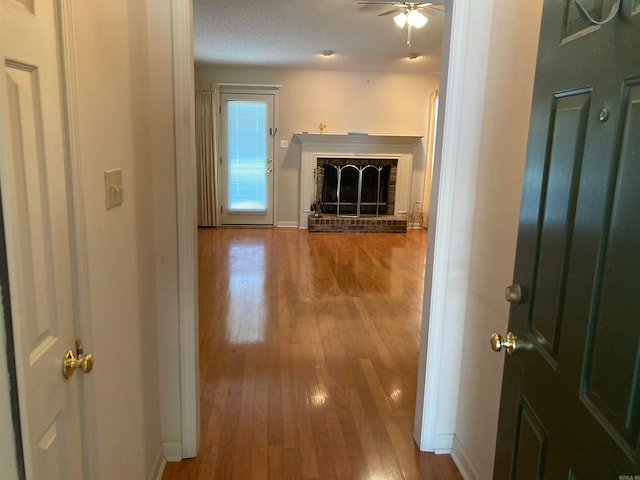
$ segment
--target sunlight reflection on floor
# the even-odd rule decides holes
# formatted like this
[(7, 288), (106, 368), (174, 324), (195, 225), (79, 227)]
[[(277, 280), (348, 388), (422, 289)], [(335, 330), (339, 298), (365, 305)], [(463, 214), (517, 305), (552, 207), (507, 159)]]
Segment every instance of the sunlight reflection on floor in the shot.
[(264, 341), (265, 321), (264, 303), (265, 289), (265, 245), (255, 242), (230, 245), (228, 258), (229, 280), (228, 292), (230, 300), (226, 321), (226, 337), (229, 343), (236, 344), (256, 343)]

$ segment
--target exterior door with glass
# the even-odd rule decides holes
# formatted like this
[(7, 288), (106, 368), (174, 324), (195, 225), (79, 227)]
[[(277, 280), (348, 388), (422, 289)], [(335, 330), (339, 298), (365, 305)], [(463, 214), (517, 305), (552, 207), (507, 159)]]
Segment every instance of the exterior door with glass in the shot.
[(274, 225), (273, 205), (275, 116), (274, 112), (275, 94), (235, 93), (221, 93), (221, 112), (222, 120), (220, 170), (222, 200), (221, 203), (222, 225)]

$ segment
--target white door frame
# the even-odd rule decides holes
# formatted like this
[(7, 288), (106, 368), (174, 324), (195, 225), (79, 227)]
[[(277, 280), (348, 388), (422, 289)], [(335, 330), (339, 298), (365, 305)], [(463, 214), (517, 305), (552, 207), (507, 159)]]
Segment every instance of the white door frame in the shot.
[[(493, 0), (478, 2), (471, 0), (447, 0), (445, 33), (443, 40), (443, 59), (440, 90), (439, 121), (437, 134), (431, 202), (430, 241), (428, 246), (414, 437), (421, 450), (449, 454), (453, 443), (460, 376), (461, 350), (456, 341), (464, 325), (468, 285), (469, 263), (477, 170), (477, 151), (479, 146), (489, 39), (490, 35)], [(192, 0), (172, 0), (173, 20), (174, 90), (177, 182), (180, 307), (180, 357), (182, 412), (183, 457), (194, 456), (199, 442), (197, 363), (197, 288), (195, 273), (197, 268), (195, 191), (196, 171), (194, 144), (194, 97), (192, 27), (191, 17)]]
[(195, 144), (195, 90), (193, 44), (192, 0), (171, 0), (174, 100), (174, 117), (176, 177), (178, 254), (178, 288), (180, 375), (182, 458), (196, 457), (200, 441), (198, 317), (197, 254), (197, 201), (196, 197), (197, 171)]
[(451, 453), (455, 433), (462, 352), (461, 338), (465, 322), (477, 172), (490, 36), (494, 0), (479, 2), (472, 0), (451, 0), (447, 8), (443, 44), (443, 63), (441, 71), (440, 99), (436, 140), (430, 214), (430, 240), (428, 244), (416, 409), (414, 425), (414, 438), (421, 450), (439, 453)]

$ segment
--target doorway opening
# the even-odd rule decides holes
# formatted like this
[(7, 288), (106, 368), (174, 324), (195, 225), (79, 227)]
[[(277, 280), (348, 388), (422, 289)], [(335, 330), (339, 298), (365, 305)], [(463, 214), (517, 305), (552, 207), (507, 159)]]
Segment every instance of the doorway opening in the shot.
[[(455, 30), (460, 35), (462, 30), (463, 20), (468, 9), (465, 5), (466, 0), (459, 0), (459, 4), (463, 4), (463, 9), (459, 16), (456, 23), (458, 30), (453, 29), (452, 20), (452, 13), (450, 8), (447, 9), (447, 26), (445, 30), (445, 54), (450, 55), (449, 62), (444, 62), (444, 70), (446, 73), (443, 78), (449, 78), (450, 74), (447, 70), (451, 67), (449, 66), (452, 62), (458, 74), (461, 74), (463, 66), (466, 60), (462, 52), (453, 52), (448, 49), (451, 42), (452, 31)], [(419, 394), (420, 397), (418, 402), (416, 416), (416, 440), (422, 449), (427, 450), (434, 448), (425, 443), (424, 438), (434, 433), (432, 432), (422, 435), (418, 432), (424, 433), (426, 427), (418, 427), (418, 424), (424, 425), (423, 416), (427, 417), (434, 424), (437, 417), (435, 410), (424, 411), (425, 406), (428, 407), (433, 398), (424, 398), (431, 394), (425, 391), (425, 395)], [(443, 200), (447, 205), (448, 209), (453, 201), (453, 195), (439, 193), (439, 196), (444, 196)], [(426, 331), (422, 333), (423, 338), (421, 350), (421, 354), (426, 354), (427, 335)], [(441, 114), (439, 116), (441, 119), (444, 108), (445, 89), (441, 89), (442, 95), (439, 109)], [(443, 231), (443, 242), (448, 242), (452, 233), (446, 227)], [(460, 121), (459, 117), (455, 119), (448, 129), (450, 131), (455, 131)], [(433, 258), (428, 260), (427, 273), (433, 276)], [(455, 177), (450, 171), (447, 175), (449, 179), (447, 190), (450, 186), (455, 184)], [(441, 319), (435, 318), (431, 323), (430, 330), (437, 326)], [(420, 373), (422, 379), (418, 389), (426, 388), (423, 372)], [(434, 177), (437, 181), (441, 173), (440, 169), (436, 167)], [(441, 149), (436, 148), (435, 158), (439, 159), (441, 155)], [(442, 129), (439, 127), (437, 136), (440, 140), (442, 137)], [(438, 389), (438, 381), (434, 379), (432, 388)], [(432, 353), (436, 357), (441, 355), (441, 350), (437, 350)], [(434, 365), (440, 363), (433, 360), (430, 364), (430, 372)], [(455, 89), (454, 97), (457, 102), (455, 95), (460, 95), (459, 89)], [(421, 365), (425, 363), (421, 357)], [(445, 81), (447, 80), (442, 80), (441, 87)], [(453, 167), (447, 167), (448, 171)], [(436, 378), (437, 374), (432, 376)], [(441, 296), (438, 300), (442, 300)]]

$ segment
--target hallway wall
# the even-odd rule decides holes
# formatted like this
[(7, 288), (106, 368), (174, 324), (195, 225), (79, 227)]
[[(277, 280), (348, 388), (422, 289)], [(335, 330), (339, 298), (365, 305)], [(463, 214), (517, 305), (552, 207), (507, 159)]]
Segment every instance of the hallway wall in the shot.
[[(154, 211), (152, 181), (153, 162), (150, 136), (149, 59), (147, 33), (147, 2), (116, 2), (105, 0), (73, 3), (78, 92), (79, 154), (82, 171), (81, 185), (84, 203), (88, 260), (89, 318), (83, 319), (85, 349), (92, 352), (96, 360), (94, 372), (82, 380), (86, 395), (89, 478), (93, 480), (130, 479), (147, 479), (160, 464), (160, 428), (155, 281)], [(105, 209), (104, 170), (123, 168), (124, 204), (111, 210)]]
[(504, 288), (512, 283), (519, 212), (537, 47), (542, 0), (530, 2), (514, 2), (507, 0), (494, 0), (492, 25), (486, 85), (484, 96), (485, 104), (478, 160), (479, 164), (476, 190), (465, 326), (463, 336), (461, 373), (453, 455), (466, 472), (469, 480), (484, 480), (492, 477), (504, 355), (491, 352), (488, 339), (493, 332), (506, 333), (509, 305), (504, 298)]

